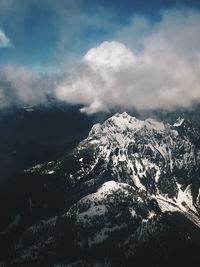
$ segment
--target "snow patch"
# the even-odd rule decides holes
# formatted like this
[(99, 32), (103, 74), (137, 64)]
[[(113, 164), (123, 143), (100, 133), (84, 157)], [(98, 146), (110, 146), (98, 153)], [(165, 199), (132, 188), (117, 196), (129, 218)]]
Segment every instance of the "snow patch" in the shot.
[(184, 119), (179, 117), (173, 125), (175, 127), (179, 127), (183, 124), (184, 120)]

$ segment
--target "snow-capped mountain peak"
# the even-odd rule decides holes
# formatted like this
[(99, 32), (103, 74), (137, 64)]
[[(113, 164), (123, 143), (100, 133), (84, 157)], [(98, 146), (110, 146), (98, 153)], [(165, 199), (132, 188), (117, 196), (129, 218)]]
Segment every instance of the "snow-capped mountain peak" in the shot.
[(140, 120), (135, 117), (130, 116), (130, 115), (125, 112), (121, 113), (117, 113), (107, 120), (102, 126), (109, 126), (110, 124), (122, 130), (138, 130), (144, 127), (146, 127), (149, 129), (153, 129), (159, 131), (163, 131), (164, 129), (164, 124), (161, 122), (156, 121), (155, 119), (149, 118), (145, 120)]
[(124, 112), (122, 113), (117, 113), (108, 119), (102, 124), (95, 124), (92, 128), (89, 134), (89, 140), (101, 141), (104, 144), (111, 142), (116, 142), (121, 146), (122, 146), (129, 141), (134, 141), (134, 134), (138, 131), (142, 129), (147, 131), (151, 131), (162, 132), (166, 129), (163, 123), (150, 118), (149, 118), (145, 120), (140, 120), (127, 114), (128, 113)]

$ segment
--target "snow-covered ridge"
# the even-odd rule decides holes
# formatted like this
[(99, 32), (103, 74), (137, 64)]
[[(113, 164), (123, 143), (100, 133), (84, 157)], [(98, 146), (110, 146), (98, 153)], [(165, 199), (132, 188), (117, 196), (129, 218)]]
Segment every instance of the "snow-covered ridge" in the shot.
[(155, 120), (156, 119), (149, 118), (143, 121), (131, 116), (125, 112), (121, 113), (117, 113), (108, 119), (102, 124), (95, 124), (92, 128), (89, 135), (91, 135), (101, 130), (110, 130), (115, 127), (116, 127), (122, 131), (128, 130), (132, 130), (135, 131), (145, 127), (151, 130), (162, 131), (164, 131), (165, 127), (163, 123)]
[(133, 138), (133, 135), (138, 131), (142, 129), (146, 129), (149, 131), (163, 132), (165, 129), (165, 125), (161, 122), (154, 120), (156, 119), (149, 118), (145, 120), (140, 120), (127, 114), (128, 113), (124, 112), (122, 113), (117, 113), (108, 119), (102, 124), (95, 124), (92, 128), (89, 134), (88, 139), (88, 140), (92, 140), (92, 142), (97, 142), (97, 140), (104, 144), (109, 143), (107, 142), (115, 141), (122, 146)]

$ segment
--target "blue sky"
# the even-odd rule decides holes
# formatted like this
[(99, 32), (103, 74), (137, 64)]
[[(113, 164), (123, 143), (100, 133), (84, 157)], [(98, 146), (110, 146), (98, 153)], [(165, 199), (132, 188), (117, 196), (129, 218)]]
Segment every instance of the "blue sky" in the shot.
[(55, 69), (64, 61), (69, 60), (74, 57), (79, 57), (85, 53), (89, 48), (106, 40), (111, 40), (115, 34), (120, 28), (129, 23), (130, 19), (136, 15), (143, 15), (149, 18), (152, 22), (159, 19), (159, 13), (161, 10), (176, 6), (186, 6), (199, 8), (199, 1), (185, 0), (187, 1), (161, 0), (148, 1), (120, 0), (56, 0), (0, 0), (0, 28), (10, 41), (10, 45), (0, 48), (0, 64), (18, 64), (27, 65), (39, 70), (50, 71)]

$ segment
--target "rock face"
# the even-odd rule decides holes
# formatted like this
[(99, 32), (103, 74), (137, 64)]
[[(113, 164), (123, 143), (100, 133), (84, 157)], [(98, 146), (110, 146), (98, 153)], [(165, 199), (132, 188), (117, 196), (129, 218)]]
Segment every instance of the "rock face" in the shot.
[(118, 113), (101, 124), (97, 124), (93, 126), (87, 138), (81, 142), (73, 152), (58, 160), (41, 165), (37, 165), (24, 172), (26, 180), (40, 180), (41, 186), (41, 195), (33, 194), (29, 200), (29, 213), (36, 216), (35, 223), (19, 233), (14, 241), (14, 254), (8, 264), (15, 266), (130, 266), (134, 263), (138, 266), (176, 266), (191, 264), (199, 260), (198, 251), (200, 247), (200, 187), (200, 134), (197, 128), (182, 118), (178, 118), (172, 125), (151, 119), (143, 121), (130, 116), (126, 113)]

